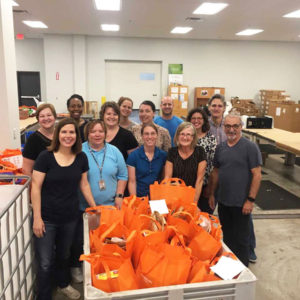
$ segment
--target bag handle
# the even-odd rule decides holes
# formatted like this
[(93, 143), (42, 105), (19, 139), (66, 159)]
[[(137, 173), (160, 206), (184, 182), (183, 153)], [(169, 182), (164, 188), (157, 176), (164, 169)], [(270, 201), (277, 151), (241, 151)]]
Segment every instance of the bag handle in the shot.
[(186, 185), (184, 181), (182, 179), (178, 178), (166, 178), (161, 181), (160, 185), (166, 184), (167, 185), (171, 185), (169, 186), (173, 185), (185, 187)]
[(121, 223), (119, 222), (115, 222), (105, 231), (104, 231), (100, 237), (100, 240), (103, 244), (103, 242), (108, 235)]
[(158, 227), (159, 231), (163, 230), (162, 229), (161, 225), (157, 220), (150, 216), (142, 214), (141, 215), (140, 213), (139, 218), (146, 218), (152, 220), (154, 223), (155, 221), (155, 223)]

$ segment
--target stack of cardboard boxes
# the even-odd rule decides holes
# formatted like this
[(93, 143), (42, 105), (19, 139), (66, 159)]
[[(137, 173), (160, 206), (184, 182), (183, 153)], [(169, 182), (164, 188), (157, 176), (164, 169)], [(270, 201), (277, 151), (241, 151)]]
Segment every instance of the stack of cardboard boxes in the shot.
[(260, 116), (261, 115), (259, 110), (256, 106), (256, 105), (252, 99), (240, 99), (237, 97), (235, 97), (231, 99), (232, 107), (231, 111), (236, 111), (240, 113), (240, 115), (256, 116)]
[(188, 112), (188, 86), (171, 84), (168, 88), (168, 95), (172, 98), (174, 107), (173, 110), (173, 114), (179, 117), (186, 117)]
[(83, 113), (89, 115), (93, 115), (93, 118), (97, 119), (99, 118), (98, 103), (97, 101), (85, 101), (84, 104), (84, 109)]
[(293, 101), (291, 101), (290, 96), (285, 95), (285, 91), (277, 90), (260, 90), (261, 98), (262, 112), (266, 115), (272, 116), (274, 121), (274, 127), (277, 128), (293, 132), (300, 132), (300, 104), (297, 104)]
[(261, 106), (261, 110), (262, 114), (267, 115), (269, 114), (269, 109), (271, 104), (278, 103), (283, 103), (281, 102), (288, 103), (290, 100), (290, 96), (286, 95), (286, 92), (283, 90), (260, 90)]

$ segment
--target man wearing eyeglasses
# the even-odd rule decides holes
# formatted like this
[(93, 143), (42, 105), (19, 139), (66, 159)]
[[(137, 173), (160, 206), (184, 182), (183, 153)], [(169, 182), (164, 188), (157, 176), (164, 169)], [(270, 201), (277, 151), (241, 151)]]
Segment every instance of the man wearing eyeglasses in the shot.
[(217, 146), (213, 163), (212, 180), (210, 190), (209, 203), (212, 209), (215, 205), (215, 190), (218, 203), (218, 212), (223, 231), (223, 239), (225, 243), (247, 267), (249, 260), (250, 215), (253, 209), (256, 196), (260, 185), (261, 177), (261, 169), (262, 161), (261, 154), (256, 144), (243, 137), (242, 136), (242, 122), (240, 116), (235, 114), (228, 114), (224, 120), (224, 131), (228, 140), (222, 143)]
[(174, 147), (174, 138), (177, 128), (183, 121), (183, 120), (173, 115), (173, 101), (170, 96), (164, 96), (161, 101), (161, 106), (160, 104), (162, 115), (158, 116), (154, 119), (154, 123), (161, 126), (165, 128), (169, 131), (171, 137), (172, 147)]

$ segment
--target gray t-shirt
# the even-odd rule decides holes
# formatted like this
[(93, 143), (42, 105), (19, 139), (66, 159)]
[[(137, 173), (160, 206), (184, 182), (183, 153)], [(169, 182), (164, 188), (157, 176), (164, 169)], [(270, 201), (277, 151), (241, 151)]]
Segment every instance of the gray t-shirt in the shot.
[(248, 196), (252, 178), (251, 169), (262, 165), (262, 161), (261, 154), (257, 145), (242, 136), (236, 145), (229, 147), (226, 141), (217, 146), (213, 164), (218, 170), (219, 179), (218, 181), (217, 200), (224, 205), (234, 207), (242, 207)]

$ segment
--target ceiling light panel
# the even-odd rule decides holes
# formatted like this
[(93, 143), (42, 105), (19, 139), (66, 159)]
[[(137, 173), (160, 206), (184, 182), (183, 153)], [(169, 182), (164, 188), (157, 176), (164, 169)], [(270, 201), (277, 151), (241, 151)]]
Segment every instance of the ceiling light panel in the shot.
[(204, 2), (192, 13), (195, 14), (212, 15), (213, 15), (218, 13), (228, 6), (228, 4), (226, 3), (216, 3)]
[(295, 10), (297, 11), (294, 11), (283, 16), (283, 17), (290, 18), (300, 18), (300, 10)]
[(40, 21), (23, 21), (23, 23), (30, 27), (35, 28), (48, 28), (48, 26), (42, 22)]
[(18, 6), (19, 6), (19, 4), (12, 0), (11, 1), (11, 5), (15, 7)]
[(189, 32), (194, 28), (191, 27), (176, 27), (172, 29), (171, 33), (176, 34), (185, 34)]
[(96, 9), (100, 10), (109, 11), (119, 11), (121, 8), (121, 0), (93, 0), (95, 1)]
[(245, 30), (244, 30), (240, 32), (236, 33), (236, 35), (241, 36), (249, 36), (257, 34), (263, 32), (263, 30), (261, 29), (247, 29)]
[(120, 27), (119, 25), (115, 24), (101, 24), (101, 29), (104, 31), (119, 31)]

